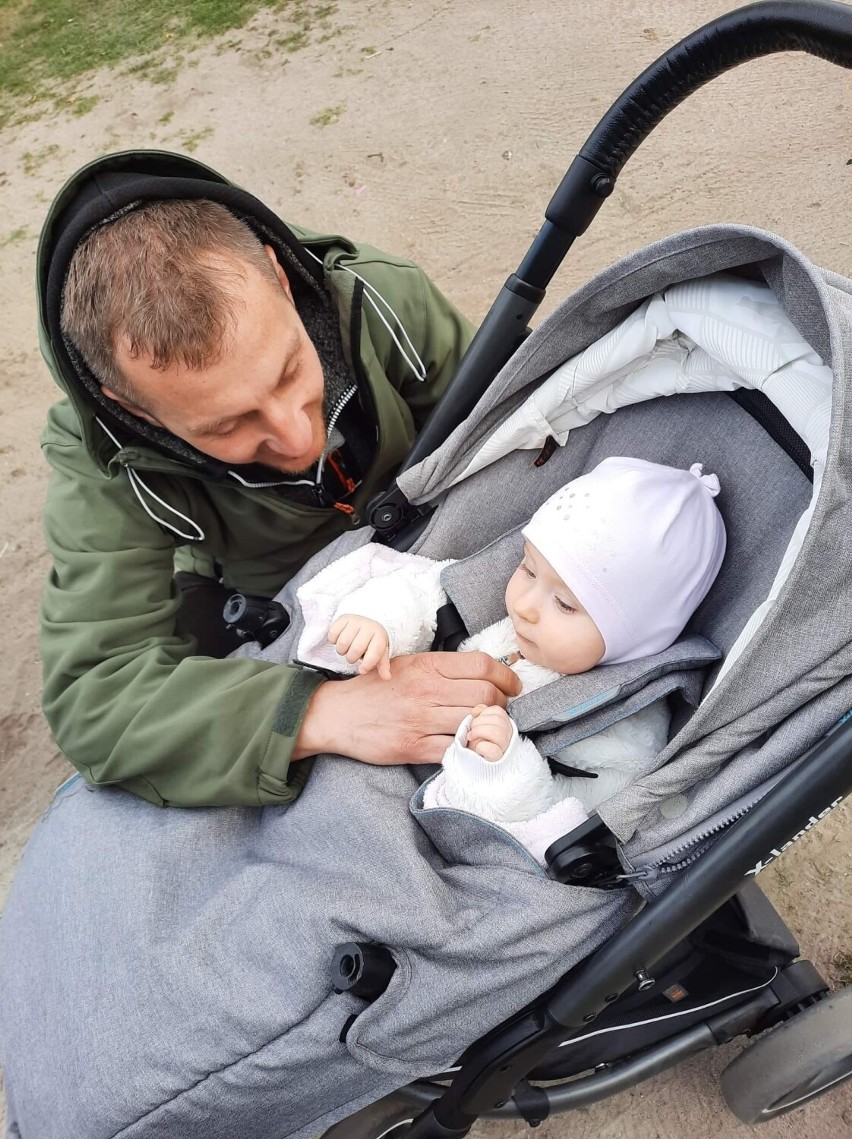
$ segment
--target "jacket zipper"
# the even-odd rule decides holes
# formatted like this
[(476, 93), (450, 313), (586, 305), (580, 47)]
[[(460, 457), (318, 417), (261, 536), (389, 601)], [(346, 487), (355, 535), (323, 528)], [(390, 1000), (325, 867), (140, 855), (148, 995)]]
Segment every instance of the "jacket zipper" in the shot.
[(663, 876), (678, 873), (697, 861), (705, 851), (711, 840), (717, 837), (750, 811), (759, 800), (757, 798), (698, 834), (691, 837), (689, 841), (669, 851), (662, 857), (620, 877), (627, 879), (647, 881)]
[[(322, 468), (327, 456), (320, 458), (317, 474), (317, 479), (313, 481), (307, 479), (295, 480), (284, 479), (275, 481), (253, 482), (244, 479), (233, 471), (229, 469), (228, 474), (238, 482), (250, 489), (266, 489), (284, 486), (293, 486), (308, 485), (315, 488), (319, 487), (322, 473)], [(353, 385), (342, 394), (329, 419), (327, 430), (328, 436), (332, 432), (346, 404), (356, 391), (357, 386)], [(349, 480), (352, 484), (351, 490), (355, 489), (354, 480)], [(342, 483), (345, 480), (340, 475)]]

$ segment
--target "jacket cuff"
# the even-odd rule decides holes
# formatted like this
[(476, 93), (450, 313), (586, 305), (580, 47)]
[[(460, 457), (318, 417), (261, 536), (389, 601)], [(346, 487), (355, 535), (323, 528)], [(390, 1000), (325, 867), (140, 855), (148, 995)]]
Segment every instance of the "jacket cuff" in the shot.
[(517, 725), (511, 720), (512, 737), (501, 759), (494, 761), (487, 760), (466, 746), (473, 716), (468, 716), (463, 720), (456, 733), (454, 741), (450, 749), (452, 753), (443, 759), (445, 767), (450, 764), (459, 778), (466, 786), (480, 788), (486, 792), (496, 786), (503, 786), (507, 781), (517, 777), (517, 763), (519, 739)]
[(295, 800), (305, 785), (312, 766), (312, 758), (302, 759), (291, 767), (291, 759), (296, 740), (310, 700), (317, 688), (328, 679), (323, 673), (310, 669), (295, 667), (288, 670), (289, 682), (275, 713), (268, 743), (257, 773), (257, 791), (259, 805), (285, 805)]

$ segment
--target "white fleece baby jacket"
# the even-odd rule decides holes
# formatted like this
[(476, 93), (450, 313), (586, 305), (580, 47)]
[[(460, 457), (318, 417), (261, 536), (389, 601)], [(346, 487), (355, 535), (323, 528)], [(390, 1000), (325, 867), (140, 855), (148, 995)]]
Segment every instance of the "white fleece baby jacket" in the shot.
[[(561, 751), (558, 758), (569, 766), (596, 774), (597, 778), (569, 777), (553, 773), (530, 739), (520, 736), (513, 722), (513, 738), (500, 761), (487, 761), (465, 746), (472, 718), (465, 718), (442, 759), (442, 771), (426, 785), (424, 806), (462, 809), (500, 825), (524, 845), (543, 867), (546, 847), (582, 823), (600, 802), (616, 793), (666, 745), (669, 717), (665, 701), (658, 702)], [(329, 628), (339, 615), (356, 614), (379, 622), (388, 632), (391, 657), (428, 651), (435, 635), (438, 610), (449, 600), (440, 583), (441, 570), (452, 562), (441, 562), (370, 543), (335, 561), (296, 591), (306, 625), (297, 648), (298, 659), (306, 664), (345, 674), (357, 673), (328, 641)], [(463, 641), (458, 651), (481, 651), (505, 663), (519, 651), (511, 620), (507, 617)], [(509, 665), (519, 676), (524, 694), (559, 678), (558, 673), (521, 658)]]

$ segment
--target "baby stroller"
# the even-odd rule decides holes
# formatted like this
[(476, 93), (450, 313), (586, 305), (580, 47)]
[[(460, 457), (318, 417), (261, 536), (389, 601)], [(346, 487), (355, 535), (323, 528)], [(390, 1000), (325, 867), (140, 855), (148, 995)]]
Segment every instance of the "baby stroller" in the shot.
[[(852, 556), (847, 542), (852, 282), (817, 269), (785, 241), (746, 227), (711, 227), (660, 242), (608, 270), (575, 294), (526, 340), (522, 332), (569, 245), (588, 226), (629, 155), (667, 111), (699, 85), (737, 63), (777, 50), (803, 50), (852, 67), (852, 8), (781, 0), (736, 11), (687, 38), (644, 73), (613, 106), (576, 159), (550, 206), (542, 233), (496, 303), (393, 491), (372, 508), (372, 527), (391, 545), (458, 561), (442, 638), (494, 619), (476, 582), (500, 579), (516, 555), (518, 527), (555, 488), (609, 454), (624, 454), (684, 466), (699, 458), (720, 475), (729, 541), (727, 564), (684, 639), (650, 663), (597, 670), (594, 690), (559, 687), (522, 714), (551, 752), (654, 699), (669, 698), (677, 730), (653, 769), (548, 850), (549, 875), (498, 828), (460, 812), (424, 808), (419, 785), (432, 772), (377, 768), (324, 756), (293, 808), (162, 811), (122, 793), (71, 782), (41, 822), (21, 865), (3, 922), (8, 955), (0, 1007), (17, 1040), (4, 1058), (15, 1139), (221, 1139), (225, 1138), (426, 1139), (467, 1135), (479, 1117), (509, 1116), (531, 1124), (624, 1090), (697, 1052), (745, 1034), (759, 1036), (722, 1077), (727, 1103), (748, 1124), (774, 1118), (852, 1077), (851, 990), (833, 994), (753, 880), (848, 794), (852, 696)], [(364, 529), (324, 550), (278, 597), (292, 621), (282, 638), (251, 653), (288, 659), (299, 634), (297, 586), (324, 564), (372, 539)]]
[[(755, 882), (757, 873), (788, 850), (849, 793), (850, 712), (846, 712), (770, 785), (707, 820), (655, 860), (648, 855), (633, 881), (645, 877), (654, 900), (617, 935), (541, 997), (467, 1050), (451, 1070), (414, 1083), (329, 1129), (324, 1139), (429, 1139), (466, 1135), (477, 1117), (523, 1118), (533, 1128), (549, 1116), (599, 1101), (653, 1076), (692, 1054), (741, 1036), (760, 1037), (727, 1066), (720, 1081), (730, 1110), (745, 1124), (759, 1124), (804, 1104), (852, 1077), (852, 988), (832, 993)], [(482, 430), (482, 414), (466, 422), (490, 380), (523, 342), (522, 330), (542, 300), (546, 288), (572, 242), (587, 229), (628, 158), (665, 115), (699, 86), (741, 62), (780, 50), (804, 50), (845, 67), (852, 67), (852, 10), (842, 4), (783, 2), (741, 8), (691, 34), (655, 62), (619, 97), (589, 137), (547, 208), (545, 225), (489, 312), (455, 380), (451, 395), (440, 404), (405, 465), (407, 472), (423, 461), (430, 469), (406, 476), (375, 505), (370, 520), (381, 540), (408, 549), (428, 522), (430, 490), (448, 474), (446, 459), (427, 461), (452, 434), (451, 442)], [(562, 882), (608, 889), (631, 878), (613, 832), (597, 817), (547, 851), (552, 875)], [(559, 326), (588, 315), (589, 298), (626, 271), (621, 265), (561, 306), (514, 359), (508, 370), (528, 377), (552, 369)], [(727, 396), (777, 444), (779, 459), (811, 477), (809, 448), (760, 391), (738, 389)], [(370, 946), (349, 945), (337, 983), (371, 991), (371, 964), (382, 987), (381, 952)], [(634, 269), (645, 272), (653, 259), (647, 250)], [(662, 259), (673, 247), (664, 241), (653, 251)], [(850, 284), (833, 279), (848, 295)]]

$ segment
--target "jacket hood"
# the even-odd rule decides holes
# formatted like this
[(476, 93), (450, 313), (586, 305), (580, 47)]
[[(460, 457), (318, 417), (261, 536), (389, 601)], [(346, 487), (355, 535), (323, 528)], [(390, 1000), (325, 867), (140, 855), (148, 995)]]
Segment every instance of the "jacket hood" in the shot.
[(96, 416), (122, 445), (132, 441), (142, 442), (215, 478), (224, 478), (229, 468), (181, 439), (130, 414), (102, 394), (100, 386), (75, 347), (62, 333), (60, 322), (63, 289), (72, 256), (79, 242), (94, 228), (147, 201), (171, 199), (205, 199), (221, 203), (248, 224), (263, 243), (271, 245), (288, 273), (296, 307), (323, 360), (327, 387), (338, 388), (346, 381), (336, 312), (324, 285), (323, 264), (309, 254), (291, 229), (257, 198), (230, 183), (217, 172), (186, 156), (158, 151), (135, 151), (110, 154), (83, 167), (64, 186), (50, 208), (40, 239), (37, 257), (37, 283), (39, 336), (43, 355), (59, 386), (67, 393), (79, 415), (87, 448), (96, 456), (100, 445), (93, 434)]

